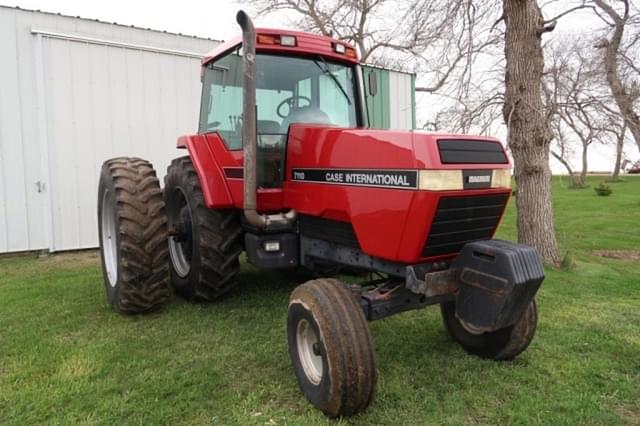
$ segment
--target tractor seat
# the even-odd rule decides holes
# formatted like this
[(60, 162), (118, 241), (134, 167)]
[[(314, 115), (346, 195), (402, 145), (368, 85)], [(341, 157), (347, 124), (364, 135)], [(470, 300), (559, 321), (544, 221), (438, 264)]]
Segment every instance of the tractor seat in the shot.
[(267, 120), (257, 120), (257, 134), (280, 134), (280, 125), (277, 121)]
[(332, 124), (328, 115), (318, 108), (309, 106), (304, 107), (297, 107), (292, 109), (287, 117), (283, 119), (281, 126), (281, 133), (287, 133), (290, 124), (295, 123), (327, 124)]

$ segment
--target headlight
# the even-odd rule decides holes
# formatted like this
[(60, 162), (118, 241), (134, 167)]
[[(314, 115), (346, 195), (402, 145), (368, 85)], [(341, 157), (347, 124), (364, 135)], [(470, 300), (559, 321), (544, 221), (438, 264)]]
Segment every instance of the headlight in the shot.
[(492, 177), (491, 186), (493, 188), (511, 188), (511, 173), (510, 169), (494, 169), (492, 173)]
[(420, 190), (430, 190), (434, 191), (443, 190), (463, 190), (463, 175), (461, 170), (419, 170), (419, 180), (418, 184)]

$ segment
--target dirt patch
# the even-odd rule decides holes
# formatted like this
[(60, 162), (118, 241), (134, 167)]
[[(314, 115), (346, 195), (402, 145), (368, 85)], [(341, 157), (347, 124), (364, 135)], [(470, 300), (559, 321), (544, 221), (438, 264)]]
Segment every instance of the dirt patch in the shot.
[(597, 250), (592, 253), (597, 256), (622, 260), (640, 261), (640, 250)]
[(41, 261), (46, 264), (70, 266), (71, 267), (81, 267), (100, 264), (100, 255), (98, 250), (92, 250), (73, 251), (61, 253), (57, 253), (50, 255), (45, 255), (40, 257)]

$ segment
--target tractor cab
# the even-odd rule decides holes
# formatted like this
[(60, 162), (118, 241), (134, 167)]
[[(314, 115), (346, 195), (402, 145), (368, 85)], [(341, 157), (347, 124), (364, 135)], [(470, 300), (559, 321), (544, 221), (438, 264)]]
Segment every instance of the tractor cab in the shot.
[[(329, 127), (350, 128), (362, 127), (366, 124), (360, 86), (360, 71), (354, 50), (346, 45), (333, 43), (333, 52), (328, 55), (303, 48), (304, 44), (312, 44), (320, 37), (308, 34), (285, 31), (277, 33), (273, 30), (257, 30), (255, 65), (255, 93), (257, 164), (257, 185), (263, 188), (280, 188), (283, 181), (285, 149), (289, 126), (296, 123), (316, 124)], [(203, 87), (199, 126), (199, 134), (217, 133), (229, 151), (239, 151), (243, 149), (243, 50), (240, 40), (234, 40), (221, 46), (210, 54), (203, 62), (202, 77)]]

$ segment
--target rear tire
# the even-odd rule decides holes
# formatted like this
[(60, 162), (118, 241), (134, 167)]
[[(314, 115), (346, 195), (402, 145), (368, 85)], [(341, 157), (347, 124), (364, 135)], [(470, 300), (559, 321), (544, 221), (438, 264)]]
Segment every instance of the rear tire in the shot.
[(310, 402), (330, 417), (349, 416), (364, 410), (373, 400), (377, 379), (375, 355), (371, 337), (365, 317), (351, 290), (343, 283), (337, 280), (324, 278), (310, 281), (297, 287), (290, 296), (287, 325), (289, 350), (300, 389)]
[(536, 302), (532, 300), (521, 318), (512, 326), (491, 332), (481, 333), (472, 332), (469, 326), (465, 326), (455, 315), (455, 302), (449, 302), (441, 304), (441, 312), (445, 326), (451, 337), (459, 343), (468, 353), (488, 359), (501, 360), (509, 360), (514, 358), (526, 349), (534, 338), (538, 319)]
[(190, 157), (182, 157), (172, 161), (168, 169), (165, 179), (164, 197), (167, 207), (167, 213), (170, 232), (169, 243), (171, 283), (176, 293), (191, 301), (213, 301), (229, 291), (235, 284), (235, 277), (239, 270), (239, 256), (242, 250), (242, 229), (238, 212), (234, 210), (209, 210), (205, 205), (199, 179)]
[(98, 223), (101, 252), (101, 260), (107, 299), (114, 310), (124, 313), (141, 313), (158, 309), (169, 297), (168, 276), (167, 224), (161, 190), (154, 169), (150, 163), (139, 158), (123, 158), (108, 159), (102, 166), (98, 192)]

